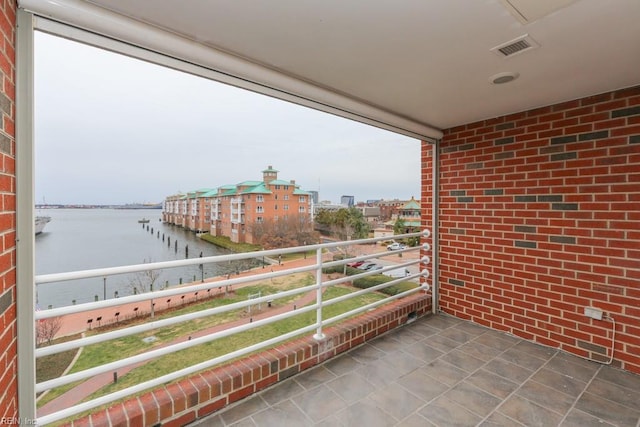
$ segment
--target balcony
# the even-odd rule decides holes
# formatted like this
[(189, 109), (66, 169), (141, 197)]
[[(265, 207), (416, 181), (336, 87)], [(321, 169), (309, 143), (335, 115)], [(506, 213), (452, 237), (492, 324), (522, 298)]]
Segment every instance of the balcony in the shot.
[[(98, 363), (77, 363), (82, 366), (57, 378), (43, 380), (29, 385), (35, 394), (56, 390), (37, 411), (38, 424), (47, 424), (96, 412), (105, 416), (104, 412), (94, 409), (106, 404), (114, 405), (106, 412), (108, 417), (142, 417), (143, 424), (150, 425), (178, 418), (184, 423), (184, 410), (198, 406), (198, 416), (205, 415), (339, 354), (399, 325), (413, 320), (429, 311), (428, 283), (429, 244), (390, 253), (377, 244), (382, 239), (365, 239), (360, 241), (337, 242), (267, 251), (37, 276), (36, 283), (40, 284), (91, 277), (103, 277), (199, 264), (216, 263), (223, 264), (250, 259), (271, 259), (272, 265), (241, 274), (240, 272), (181, 286), (118, 298), (36, 312), (35, 317), (38, 327), (63, 316), (63, 335), (84, 332), (84, 337), (35, 348), (34, 358), (42, 358), (68, 351), (96, 352), (102, 357), (109, 347), (127, 346), (126, 342), (144, 341), (148, 346), (131, 351), (122, 350)], [(133, 383), (126, 383), (126, 374), (131, 370), (175, 356), (180, 350), (187, 363), (168, 361), (170, 369), (159, 369)], [(233, 336), (257, 334), (259, 328), (278, 327), (267, 337), (233, 346), (220, 340)], [(124, 407), (139, 399), (153, 399), (154, 408), (134, 416), (129, 408), (122, 414), (117, 414), (121, 399), (127, 399)], [(220, 299), (228, 297), (244, 286), (255, 286), (260, 289), (231, 304), (216, 304)], [(352, 269), (351, 275), (343, 276), (347, 263), (377, 261), (379, 269), (369, 271)], [(356, 280), (371, 279), (375, 276), (384, 280), (357, 289), (349, 284)], [(235, 320), (193, 327), (221, 315), (235, 315)], [(204, 347), (213, 343), (220, 348), (196, 360), (194, 350), (199, 347), (202, 356)], [(176, 327), (189, 327), (178, 336), (156, 339)], [(188, 392), (183, 391), (185, 376), (190, 385), (195, 378), (203, 379)], [(277, 282), (294, 275), (294, 282), (277, 289)], [(174, 400), (189, 395), (182, 410)], [(110, 391), (94, 394), (111, 382), (116, 383)], [(403, 237), (429, 237), (429, 232), (408, 234)], [(296, 320), (287, 328), (283, 328), (283, 320)], [(93, 424), (102, 425), (97, 414), (92, 416)], [(335, 256), (344, 257), (345, 252), (349, 254), (347, 259), (332, 260)], [(348, 309), (339, 304), (354, 301)], [(158, 391), (163, 397), (150, 397)], [(298, 252), (297, 258), (286, 258)], [(394, 290), (383, 295), (385, 289)]]
[[(430, 245), (390, 253), (376, 245), (380, 238), (277, 250), (53, 275), (38, 276), (37, 283), (155, 268), (167, 268), (195, 262), (223, 262), (250, 257), (276, 257), (313, 249), (317, 256), (275, 263), (269, 268), (187, 286), (99, 302), (37, 312), (38, 322), (60, 315), (76, 317), (75, 326), (89, 333), (85, 338), (35, 349), (35, 358), (105, 342), (145, 334), (160, 335), (162, 328), (241, 309), (247, 310), (244, 316), (229, 324), (191, 333), (188, 338), (163, 344), (147, 351), (32, 385), (37, 393), (66, 384), (74, 384), (68, 392), (38, 409), (39, 425), (76, 418), (78, 425), (164, 424), (181, 425), (192, 422), (202, 426), (251, 425), (360, 425), (381, 426), (404, 425), (565, 425), (637, 426), (640, 419), (635, 397), (640, 391), (640, 377), (446, 315), (430, 313), (431, 293), (427, 283)], [(304, 327), (220, 354), (168, 373), (101, 396), (91, 395), (100, 388), (91, 381), (107, 385), (112, 375), (124, 376), (128, 370), (180, 351), (261, 328), (308, 312), (315, 319)], [(153, 307), (161, 314), (165, 304), (183, 305), (211, 298), (212, 294), (264, 280), (272, 281), (303, 272), (316, 275), (315, 283), (272, 294), (253, 295), (247, 301), (160, 318), (150, 317), (143, 307)], [(407, 280), (422, 285), (366, 304), (347, 312), (327, 314), (333, 304), (376, 292)], [(329, 299), (324, 292), (359, 278), (375, 276), (378, 271), (391, 275), (403, 274), (385, 283)], [(322, 273), (325, 268), (343, 269), (346, 263), (374, 261), (385, 267), (380, 270), (359, 272), (352, 276)], [(128, 316), (133, 322), (126, 328), (108, 328), (113, 319), (103, 314), (117, 309), (122, 320)], [(253, 310), (287, 297), (289, 302), (268, 313)], [(105, 329), (96, 331), (80, 319), (95, 319), (99, 313)], [(334, 255), (349, 253), (348, 259), (333, 261)], [(139, 316), (146, 321), (135, 323)]]

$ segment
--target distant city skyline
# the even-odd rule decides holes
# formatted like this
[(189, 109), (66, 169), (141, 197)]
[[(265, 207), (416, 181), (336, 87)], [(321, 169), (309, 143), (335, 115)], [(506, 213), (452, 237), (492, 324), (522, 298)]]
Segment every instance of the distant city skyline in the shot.
[(338, 203), (342, 195), (353, 195), (356, 202), (371, 199), (420, 198), (420, 141), (271, 98), (38, 32), (35, 45), (35, 152), (36, 202), (55, 204), (100, 204), (157, 203), (172, 194), (260, 179), (262, 170), (269, 165), (279, 170), (281, 179), (294, 180), (304, 191), (317, 191), (319, 199)]

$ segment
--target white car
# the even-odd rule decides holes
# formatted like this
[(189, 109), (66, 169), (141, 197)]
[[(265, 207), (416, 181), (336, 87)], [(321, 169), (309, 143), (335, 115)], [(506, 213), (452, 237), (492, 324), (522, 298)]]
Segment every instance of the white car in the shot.
[(387, 250), (391, 251), (405, 249), (406, 247), (405, 245), (397, 242), (395, 242), (387, 246)]

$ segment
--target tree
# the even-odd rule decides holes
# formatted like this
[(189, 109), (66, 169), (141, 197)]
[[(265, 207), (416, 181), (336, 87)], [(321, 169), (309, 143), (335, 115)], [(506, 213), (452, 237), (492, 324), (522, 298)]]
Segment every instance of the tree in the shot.
[(317, 228), (343, 240), (364, 238), (368, 237), (369, 229), (369, 225), (366, 221), (361, 211), (354, 207), (349, 208), (341, 208), (336, 211), (324, 210), (320, 210), (316, 216), (316, 222)]
[(50, 345), (54, 337), (58, 333), (62, 326), (62, 321), (60, 317), (54, 317), (52, 318), (42, 319), (37, 322), (36, 329), (36, 341), (38, 346), (46, 342)]
[(274, 221), (270, 219), (262, 222), (256, 222), (252, 224), (251, 229), (253, 235), (257, 242), (265, 249), (281, 248), (291, 246), (301, 246), (309, 242), (314, 242), (318, 240), (318, 235), (313, 229), (312, 224), (308, 217), (290, 216), (283, 216)]
[(405, 221), (401, 218), (397, 218), (394, 224), (393, 228), (394, 234), (402, 234), (406, 233), (406, 225)]
[[(146, 270), (135, 273), (131, 278), (129, 283), (129, 287), (132, 291), (133, 294), (151, 292), (154, 290), (154, 285), (159, 281), (161, 274), (161, 270)], [(152, 319), (154, 316), (154, 302), (152, 298), (150, 302), (151, 306), (150, 310)], [(143, 263), (153, 262), (145, 259)]]

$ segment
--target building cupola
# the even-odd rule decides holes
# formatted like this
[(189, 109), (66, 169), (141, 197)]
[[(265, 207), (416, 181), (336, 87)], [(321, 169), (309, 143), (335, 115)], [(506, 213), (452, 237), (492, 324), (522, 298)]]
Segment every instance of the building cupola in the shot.
[(262, 171), (263, 175), (263, 179), (264, 183), (269, 183), (272, 181), (277, 179), (278, 170), (273, 169), (273, 168), (270, 164), (266, 169)]

